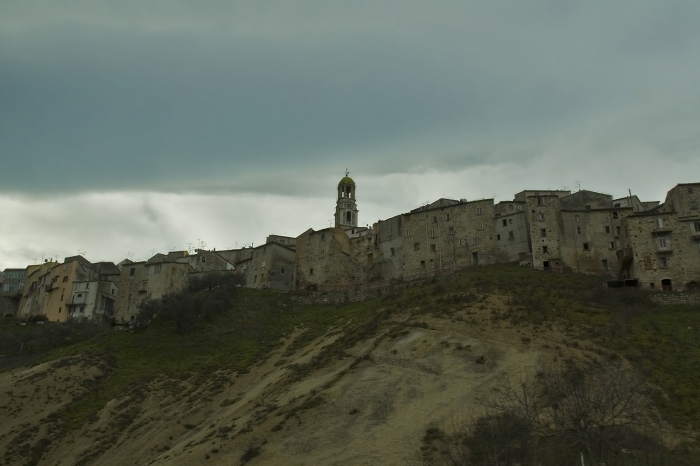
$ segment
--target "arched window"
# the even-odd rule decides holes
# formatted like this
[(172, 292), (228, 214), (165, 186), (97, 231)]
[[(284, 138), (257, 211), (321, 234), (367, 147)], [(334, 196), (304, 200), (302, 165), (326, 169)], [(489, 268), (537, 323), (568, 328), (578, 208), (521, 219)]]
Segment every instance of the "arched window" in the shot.
[(347, 210), (346, 215), (347, 222), (351, 223), (352, 219), (352, 214), (349, 210), (348, 212)]

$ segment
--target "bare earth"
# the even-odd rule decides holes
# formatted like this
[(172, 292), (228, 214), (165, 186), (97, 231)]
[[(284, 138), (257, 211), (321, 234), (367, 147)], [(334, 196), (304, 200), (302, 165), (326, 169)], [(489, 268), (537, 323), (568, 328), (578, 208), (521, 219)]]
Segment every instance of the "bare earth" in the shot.
[[(41, 465), (138, 465), (253, 464), (279, 465), (403, 465), (417, 463), (424, 433), (430, 424), (444, 426), (477, 412), (498, 386), (501, 375), (531, 377), (540, 366), (568, 358), (580, 360), (599, 357), (590, 343), (581, 341), (575, 349), (562, 344), (568, 338), (555, 327), (512, 326), (508, 321), (493, 317), (506, 308), (498, 297), (492, 297), (484, 304), (466, 307), (452, 317), (411, 317), (411, 310), (392, 317), (392, 324), (348, 347), (336, 348), (345, 329), (336, 329), (293, 354), (285, 354), (289, 343), (304, 330), (300, 329), (283, 341), (279, 349), (245, 374), (222, 371), (204, 379), (178, 380), (163, 378), (108, 403), (95, 419), (76, 430), (59, 430), (60, 420), (49, 416), (90, 388), (103, 373), (99, 361), (76, 358), (0, 373), (0, 451), (5, 452), (1, 464), (29, 464), (33, 453)], [(332, 354), (321, 363), (313, 362), (318, 354)]]

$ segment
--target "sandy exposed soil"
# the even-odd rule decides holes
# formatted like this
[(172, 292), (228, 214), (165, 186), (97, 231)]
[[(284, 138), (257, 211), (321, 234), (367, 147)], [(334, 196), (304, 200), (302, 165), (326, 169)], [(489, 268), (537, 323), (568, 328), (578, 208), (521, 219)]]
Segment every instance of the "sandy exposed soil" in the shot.
[[(284, 340), (280, 348), (245, 374), (222, 371), (205, 378), (180, 380), (162, 378), (110, 402), (94, 421), (77, 430), (51, 433), (57, 422), (47, 418), (92, 384), (103, 373), (99, 361), (76, 359), (0, 373), (0, 450), (7, 451), (3, 464), (26, 464), (40, 446), (43, 454), (38, 464), (63, 465), (86, 464), (114, 465), (137, 464), (174, 465), (212, 464), (217, 465), (254, 464), (277, 465), (404, 465), (416, 462), (426, 428), (432, 424), (444, 425), (478, 411), (504, 375), (531, 376), (538, 367), (565, 358), (595, 358), (597, 354), (583, 350), (592, 346), (584, 341), (575, 349), (562, 344), (568, 337), (554, 327), (513, 326), (508, 320), (495, 318), (506, 308), (496, 296), (484, 304), (469, 306), (448, 318), (421, 316), (411, 318), (411, 310), (392, 317), (392, 324), (383, 326), (381, 331), (348, 344), (342, 340), (344, 329), (337, 329), (293, 354), (285, 354), (287, 347), (302, 330)], [(50, 444), (39, 445), (44, 438), (51, 438)]]

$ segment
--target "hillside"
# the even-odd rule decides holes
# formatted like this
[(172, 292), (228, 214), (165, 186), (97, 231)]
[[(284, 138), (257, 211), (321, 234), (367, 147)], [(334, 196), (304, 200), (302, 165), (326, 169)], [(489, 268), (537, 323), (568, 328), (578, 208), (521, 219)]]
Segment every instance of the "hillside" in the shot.
[[(509, 265), (473, 268), (440, 280), (416, 283), (402, 291), (373, 300), (341, 306), (304, 305), (270, 291), (238, 289), (228, 308), (217, 314), (202, 312), (187, 332), (177, 332), (174, 321), (156, 318), (145, 330), (74, 333), (70, 340), (53, 338), (50, 351), (41, 345), (42, 333), (55, 335), (52, 325), (36, 326), (30, 347), (42, 352), (41, 359), (0, 373), (0, 451), (4, 451), (3, 464), (99, 465), (164, 464), (439, 464), (442, 441), (471, 418), (481, 416), (502, 391), (504, 378), (527, 380), (552, 367), (573, 368), (615, 361), (635, 369), (648, 378), (654, 413), (662, 417), (656, 428), (665, 446), (654, 449), (654, 463), (641, 463), (633, 451), (615, 464), (693, 464), (698, 444), (700, 377), (696, 369), (700, 361), (698, 309), (690, 306), (655, 306), (642, 294), (625, 290), (605, 291), (597, 277), (549, 274)], [(4, 343), (30, 330), (4, 321), (1, 332)], [(194, 303), (211, 301), (211, 291), (199, 291)], [(27, 354), (10, 354), (4, 359), (27, 358)]]

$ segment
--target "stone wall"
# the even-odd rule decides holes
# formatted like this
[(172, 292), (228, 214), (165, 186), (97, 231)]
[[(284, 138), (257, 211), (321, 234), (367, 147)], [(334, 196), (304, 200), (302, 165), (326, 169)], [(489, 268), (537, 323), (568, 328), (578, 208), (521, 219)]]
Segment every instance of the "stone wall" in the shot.
[(656, 293), (651, 295), (650, 299), (656, 303), (663, 305), (686, 304), (696, 304), (700, 305), (700, 292), (679, 292), (675, 293)]

